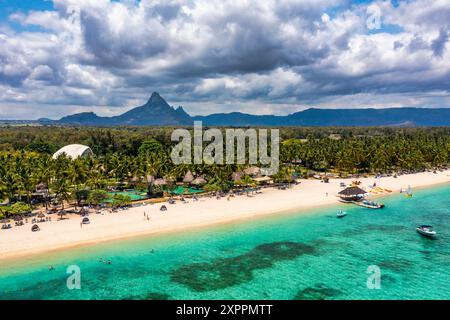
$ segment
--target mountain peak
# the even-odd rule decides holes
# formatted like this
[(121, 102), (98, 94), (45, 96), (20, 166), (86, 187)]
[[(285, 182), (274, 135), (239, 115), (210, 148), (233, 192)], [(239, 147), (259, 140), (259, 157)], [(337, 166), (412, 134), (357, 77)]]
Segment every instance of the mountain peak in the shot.
[(153, 92), (149, 100), (148, 99), (148, 103), (165, 102), (166, 102), (159, 94), (158, 92)]

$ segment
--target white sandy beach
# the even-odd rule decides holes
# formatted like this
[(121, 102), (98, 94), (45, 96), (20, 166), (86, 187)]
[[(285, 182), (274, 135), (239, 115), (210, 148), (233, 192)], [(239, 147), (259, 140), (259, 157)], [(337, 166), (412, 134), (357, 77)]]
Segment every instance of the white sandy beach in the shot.
[[(93, 214), (89, 216), (91, 224), (80, 226), (81, 218), (76, 215), (61, 221), (56, 221), (56, 215), (51, 219), (54, 221), (39, 224), (41, 231), (32, 233), (30, 223), (7, 230), (0, 230), (0, 259), (11, 258), (98, 242), (142, 235), (179, 231), (183, 229), (230, 222), (288, 211), (303, 212), (307, 209), (338, 203), (337, 193), (341, 190), (340, 182), (350, 183), (350, 180), (340, 179), (331, 179), (329, 183), (323, 183), (318, 180), (302, 180), (301, 184), (296, 185), (287, 190), (280, 190), (272, 188), (263, 189), (262, 193), (249, 197), (244, 195), (231, 198), (228, 202), (227, 198), (200, 198), (197, 202), (188, 198), (188, 203), (165, 204), (168, 209), (165, 213), (159, 210), (162, 203), (133, 208), (115, 213)], [(426, 187), (439, 184), (450, 183), (450, 170), (434, 174), (428, 172), (401, 176), (397, 178), (385, 177), (380, 179), (370, 178), (360, 178), (361, 186), (365, 188), (376, 181), (378, 186), (397, 192), (410, 185), (414, 188)], [(150, 220), (145, 219), (144, 212), (149, 215)]]

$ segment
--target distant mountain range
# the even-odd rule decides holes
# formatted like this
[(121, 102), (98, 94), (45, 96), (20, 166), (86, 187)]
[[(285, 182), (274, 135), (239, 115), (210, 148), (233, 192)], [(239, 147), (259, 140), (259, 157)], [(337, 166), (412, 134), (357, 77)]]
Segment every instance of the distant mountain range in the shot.
[[(182, 107), (175, 109), (168, 104), (158, 93), (154, 92), (146, 104), (135, 108), (118, 116), (108, 117), (100, 117), (92, 112), (88, 112), (76, 114), (64, 117), (54, 122), (56, 124), (78, 125), (95, 126), (114, 126), (118, 125), (125, 126), (150, 126), (154, 125), (168, 126), (189, 125), (193, 123), (192, 118), (184, 111)], [(48, 123), (48, 119), (43, 120)]]
[[(194, 121), (202, 121), (204, 126), (234, 126), (238, 127), (255, 126), (450, 126), (450, 108), (398, 108), (376, 109), (319, 109), (313, 108), (284, 116), (266, 115), (254, 115), (237, 112), (229, 113), (220, 113), (203, 116), (191, 116), (184, 111), (182, 107), (175, 108), (170, 106), (158, 93), (154, 92), (146, 104), (135, 108), (118, 116), (108, 117), (101, 117), (92, 112), (80, 113), (64, 117), (59, 120), (40, 119), (36, 122), (43, 125), (107, 126), (187, 126), (192, 125)], [(11, 123), (11, 121), (0, 121), (4, 123)]]

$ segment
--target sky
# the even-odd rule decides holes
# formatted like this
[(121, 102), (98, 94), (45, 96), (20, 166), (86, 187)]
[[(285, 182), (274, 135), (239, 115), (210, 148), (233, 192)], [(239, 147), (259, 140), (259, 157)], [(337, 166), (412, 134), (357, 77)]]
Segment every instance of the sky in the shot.
[(173, 107), (181, 106), (192, 115), (238, 111), (247, 113), (284, 115), (313, 107), (322, 108), (450, 107), (450, 0), (390, 0), (386, 1), (316, 0), (139, 0), (0, 0), (0, 119), (34, 119), (45, 117), (56, 119), (69, 114), (92, 111), (103, 116), (115, 115), (145, 103), (153, 91), (159, 92)]

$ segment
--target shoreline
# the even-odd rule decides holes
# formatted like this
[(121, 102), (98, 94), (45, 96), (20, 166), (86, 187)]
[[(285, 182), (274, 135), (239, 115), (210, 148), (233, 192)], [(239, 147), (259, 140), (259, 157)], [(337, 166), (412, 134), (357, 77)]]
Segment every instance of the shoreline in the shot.
[[(272, 188), (263, 189), (262, 193), (250, 197), (244, 196), (236, 196), (229, 201), (225, 198), (201, 198), (195, 202), (189, 199), (189, 203), (184, 204), (178, 201), (172, 205), (163, 203), (131, 208), (117, 213), (99, 214), (89, 214), (91, 224), (80, 226), (81, 217), (77, 216), (61, 221), (56, 221), (40, 223), (41, 231), (37, 232), (30, 232), (31, 224), (6, 230), (0, 230), (0, 261), (10, 261), (33, 257), (48, 253), (52, 253), (124, 239), (154, 236), (168, 235), (180, 232), (193, 231), (207, 227), (239, 223), (243, 223), (255, 219), (291, 214), (307, 214), (309, 210), (341, 204), (335, 194), (341, 190), (339, 186), (340, 182), (351, 183), (350, 179), (331, 179), (329, 183), (323, 183), (318, 180), (301, 180), (301, 183), (286, 190), (279, 190)], [(405, 175), (396, 178), (390, 177), (385, 177), (377, 179), (373, 177), (359, 179), (363, 188), (376, 181), (379, 186), (393, 192), (373, 195), (369, 198), (379, 198), (385, 196), (398, 194), (401, 187), (405, 188), (409, 184), (415, 189), (434, 187), (450, 183), (450, 169), (436, 174), (429, 172)], [(163, 213), (158, 209), (162, 204), (166, 204), (168, 210)], [(144, 220), (144, 211), (148, 214), (151, 220)]]

